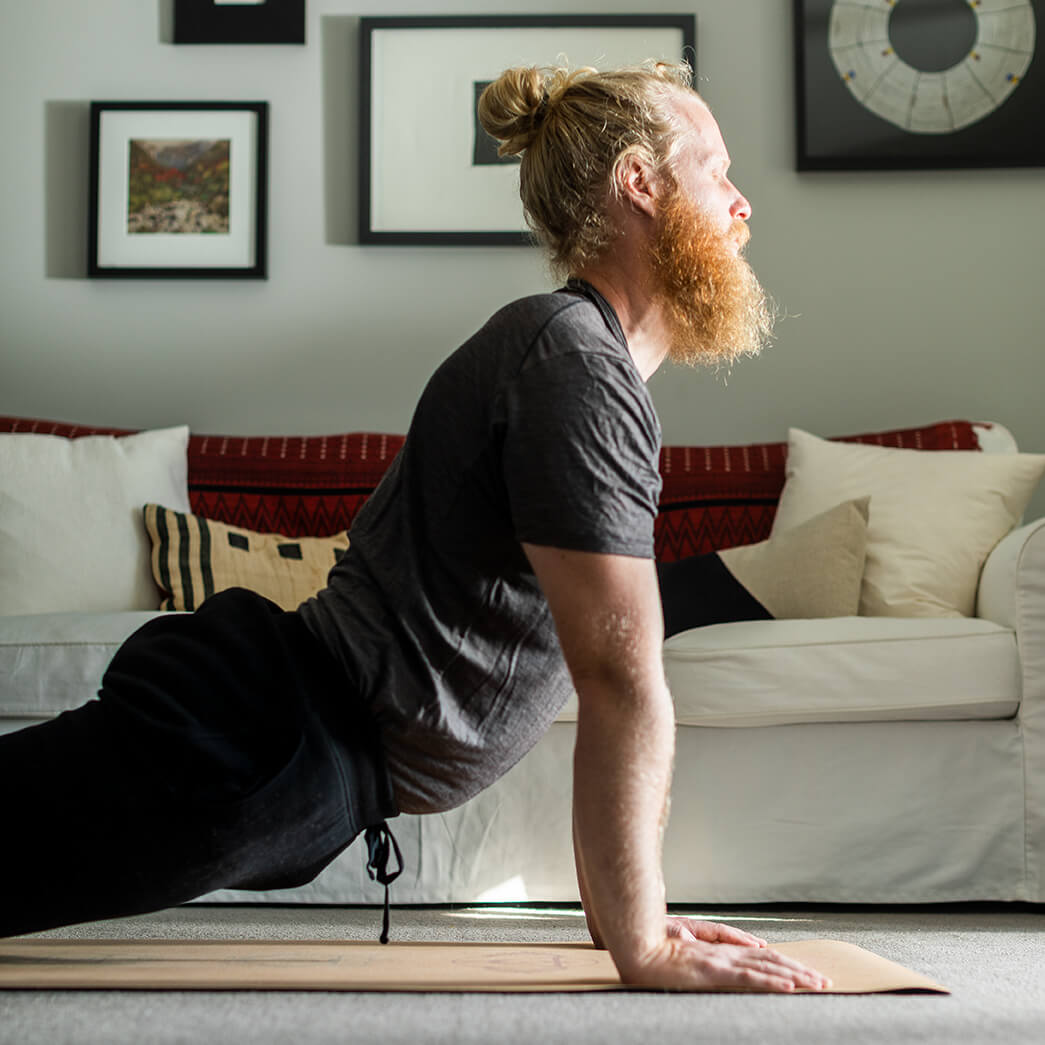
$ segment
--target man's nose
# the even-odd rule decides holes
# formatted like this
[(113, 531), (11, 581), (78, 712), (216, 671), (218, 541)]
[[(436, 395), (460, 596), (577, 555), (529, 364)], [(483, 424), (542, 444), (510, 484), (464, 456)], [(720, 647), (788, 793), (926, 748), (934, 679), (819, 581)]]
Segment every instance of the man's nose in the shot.
[(751, 218), (752, 208), (748, 200), (734, 187), (736, 192), (736, 196), (730, 208), (730, 214), (732, 218), (747, 221)]
[(729, 209), (729, 217), (740, 218), (744, 223), (751, 218), (751, 206), (744, 197), (738, 191), (737, 198)]

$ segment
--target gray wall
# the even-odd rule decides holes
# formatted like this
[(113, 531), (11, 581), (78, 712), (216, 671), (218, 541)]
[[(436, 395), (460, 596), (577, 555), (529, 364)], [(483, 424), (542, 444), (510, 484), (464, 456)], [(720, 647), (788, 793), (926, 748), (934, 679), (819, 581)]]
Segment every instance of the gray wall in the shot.
[[(403, 432), (424, 380), (438, 362), (501, 302), (549, 286), (541, 258), (530, 248), (399, 248), (359, 246), (355, 241), (357, 19), (364, 14), (631, 12), (644, 8), (633, 0), (573, 0), (567, 5), (531, 0), (369, 0), (309, 0), (305, 47), (187, 47), (170, 45), (170, 3), (135, 0), (3, 0), (0, 9), (0, 132), (0, 229), (0, 412), (146, 427), (186, 422), (199, 432), (312, 433), (365, 429)], [(1000, 420), (1027, 450), (1045, 450), (1042, 248), (1045, 236), (1042, 171), (795, 173), (791, 0), (660, 0), (652, 9), (697, 13), (699, 85), (719, 118), (733, 157), (735, 179), (754, 204), (750, 259), (787, 316), (772, 349), (727, 376), (667, 368), (651, 380), (668, 443), (726, 443), (784, 438), (790, 424), (827, 436), (960, 417)], [(87, 101), (117, 99), (258, 98), (271, 102), (269, 281), (100, 281), (84, 279)], [(1045, 511), (1040, 493), (1033, 514)]]

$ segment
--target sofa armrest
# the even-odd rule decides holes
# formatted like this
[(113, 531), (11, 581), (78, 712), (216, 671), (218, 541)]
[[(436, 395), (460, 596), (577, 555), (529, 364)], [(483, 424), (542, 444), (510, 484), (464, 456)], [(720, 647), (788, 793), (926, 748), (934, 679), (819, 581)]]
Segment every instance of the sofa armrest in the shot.
[(1017, 715), (1024, 770), (1025, 828), (1027, 900), (1038, 903), (1045, 902), (1045, 522), (1045, 517), (1015, 530), (1000, 542), (990, 554), (982, 572), (977, 607), (978, 615), (1014, 629), (1022, 677), (1022, 691)]
[(1015, 530), (999, 543), (988, 558), (982, 573), (977, 608), (978, 615), (1014, 629), (1021, 667), (1022, 689), (1017, 717), (1024, 768), (1025, 827), (1027, 900), (1038, 903), (1045, 902), (1045, 522), (1045, 517)]
[[(1018, 637), (1029, 634), (1034, 622), (1045, 625), (1045, 517), (1013, 530), (995, 546), (983, 567), (978, 590), (976, 615), (1017, 631)], [(1045, 632), (1039, 632), (1041, 641), (1045, 646)]]

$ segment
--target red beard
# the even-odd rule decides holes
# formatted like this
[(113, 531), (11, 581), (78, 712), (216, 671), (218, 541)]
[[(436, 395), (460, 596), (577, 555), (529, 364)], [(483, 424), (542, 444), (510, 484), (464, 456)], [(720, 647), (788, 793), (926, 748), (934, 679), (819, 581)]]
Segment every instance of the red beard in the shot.
[(773, 317), (766, 295), (747, 261), (736, 252), (746, 244), (750, 235), (746, 222), (735, 220), (727, 232), (720, 231), (702, 210), (676, 189), (665, 205), (650, 256), (657, 299), (663, 304), (670, 331), (669, 359), (688, 365), (729, 365), (742, 356), (757, 354), (772, 336)]

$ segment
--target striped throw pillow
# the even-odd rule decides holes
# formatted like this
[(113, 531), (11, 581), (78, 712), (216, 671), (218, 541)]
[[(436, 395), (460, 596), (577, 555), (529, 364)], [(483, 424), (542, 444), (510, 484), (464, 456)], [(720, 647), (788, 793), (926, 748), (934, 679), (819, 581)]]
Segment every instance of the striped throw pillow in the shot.
[(307, 537), (299, 538), (259, 533), (148, 503), (144, 509), (144, 522), (152, 544), (151, 561), (153, 576), (162, 593), (161, 610), (193, 611), (210, 595), (229, 588), (240, 587), (255, 591), (291, 611), (326, 585), (327, 575), (350, 544), (347, 532), (324, 538)]

